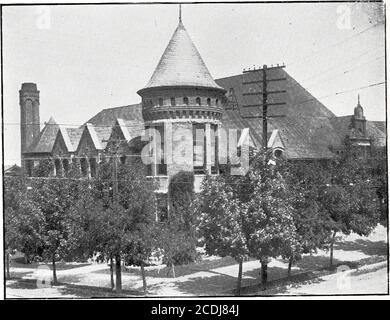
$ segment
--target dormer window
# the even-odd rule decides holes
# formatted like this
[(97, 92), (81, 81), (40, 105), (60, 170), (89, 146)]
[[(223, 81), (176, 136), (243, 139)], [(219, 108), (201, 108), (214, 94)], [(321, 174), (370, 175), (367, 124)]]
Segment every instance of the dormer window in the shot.
[(197, 96), (196, 101), (197, 106), (200, 106), (201, 104), (201, 99), (198, 97)]
[(171, 97), (170, 102), (171, 100), (171, 106), (176, 106), (176, 101), (174, 97)]
[(183, 101), (184, 103), (184, 105), (188, 106), (189, 104), (189, 102), (188, 97), (184, 97)]
[(161, 98), (159, 98), (158, 101), (159, 106), (162, 107), (163, 105), (163, 99)]

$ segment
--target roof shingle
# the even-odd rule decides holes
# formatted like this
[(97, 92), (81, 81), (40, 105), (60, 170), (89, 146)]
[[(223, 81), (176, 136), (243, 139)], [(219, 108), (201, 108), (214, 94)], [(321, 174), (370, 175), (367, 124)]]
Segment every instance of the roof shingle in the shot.
[(223, 90), (213, 79), (202, 58), (187, 32), (181, 21), (180, 21), (153, 74), (151, 78), (144, 89), (156, 87), (175, 86), (189, 86), (213, 88)]

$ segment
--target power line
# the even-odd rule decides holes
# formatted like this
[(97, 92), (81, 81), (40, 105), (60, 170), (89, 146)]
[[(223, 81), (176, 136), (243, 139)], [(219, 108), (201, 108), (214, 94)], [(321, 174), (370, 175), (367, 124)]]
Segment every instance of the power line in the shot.
[(360, 31), (359, 32), (333, 44), (331, 44), (327, 46), (317, 50), (308, 55), (301, 57), (297, 58), (294, 63), (289, 64), (290, 67), (297, 64), (299, 62), (318, 55), (320, 53), (324, 54), (328, 53), (323, 51), (328, 49), (342, 44), (361, 35), (374, 28), (380, 25), (381, 24), (375, 24), (377, 25), (372, 25), (365, 29)]

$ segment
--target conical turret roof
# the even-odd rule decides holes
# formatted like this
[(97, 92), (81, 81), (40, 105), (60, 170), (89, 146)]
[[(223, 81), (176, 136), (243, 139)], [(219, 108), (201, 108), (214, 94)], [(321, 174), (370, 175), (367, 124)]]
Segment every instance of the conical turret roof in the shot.
[(187, 32), (182, 22), (180, 21), (151, 78), (145, 88), (141, 90), (157, 87), (178, 86), (191, 86), (211, 88), (220, 89), (225, 91), (222, 87), (218, 86), (213, 79), (198, 51)]

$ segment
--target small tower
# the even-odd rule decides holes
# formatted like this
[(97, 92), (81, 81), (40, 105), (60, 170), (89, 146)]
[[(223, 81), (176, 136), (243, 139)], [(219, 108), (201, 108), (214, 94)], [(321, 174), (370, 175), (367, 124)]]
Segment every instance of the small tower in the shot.
[[(147, 128), (153, 127), (158, 130), (162, 141), (162, 152), (172, 150), (171, 156), (166, 153), (167, 162), (149, 170), (150, 175), (159, 175), (172, 176), (181, 171), (191, 171), (199, 175), (209, 172), (214, 173), (218, 171), (216, 159), (218, 155), (216, 139), (218, 127), (221, 123), (223, 109), (221, 103), (225, 95), (226, 90), (221, 87), (215, 82), (183, 24), (181, 11), (180, 7), (178, 25), (171, 38), (152, 76), (146, 86), (137, 92), (142, 97), (142, 107), (143, 117)], [(179, 153), (179, 146), (184, 148)]]
[(39, 135), (40, 131), (39, 100), (39, 92), (35, 83), (23, 83), (19, 92), (20, 113), (21, 117), (20, 125), (21, 133), (21, 155), (23, 160), (24, 153), (26, 153), (33, 142)]
[(358, 103), (354, 110), (354, 114), (352, 120), (352, 124), (355, 131), (359, 136), (365, 137), (366, 135), (366, 122), (367, 120), (365, 119), (363, 109), (360, 103), (360, 95), (358, 95)]

